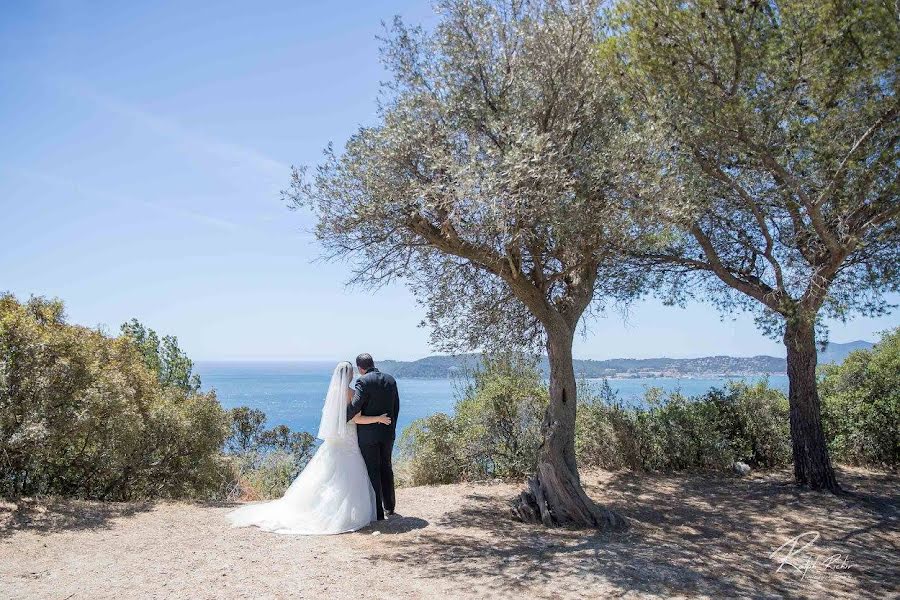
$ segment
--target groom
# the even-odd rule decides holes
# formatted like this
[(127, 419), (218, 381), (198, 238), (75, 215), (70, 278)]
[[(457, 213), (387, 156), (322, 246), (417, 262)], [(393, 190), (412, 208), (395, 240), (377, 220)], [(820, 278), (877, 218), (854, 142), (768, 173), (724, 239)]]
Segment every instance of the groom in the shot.
[(394, 514), (395, 504), (394, 478), (391, 461), (392, 450), (399, 410), (399, 396), (395, 380), (392, 376), (380, 372), (375, 366), (372, 356), (366, 352), (355, 358), (360, 377), (356, 380), (354, 396), (347, 408), (347, 420), (351, 419), (360, 412), (366, 416), (378, 416), (386, 413), (391, 419), (391, 425), (376, 423), (357, 426), (358, 443), (376, 496), (377, 519), (382, 520)]

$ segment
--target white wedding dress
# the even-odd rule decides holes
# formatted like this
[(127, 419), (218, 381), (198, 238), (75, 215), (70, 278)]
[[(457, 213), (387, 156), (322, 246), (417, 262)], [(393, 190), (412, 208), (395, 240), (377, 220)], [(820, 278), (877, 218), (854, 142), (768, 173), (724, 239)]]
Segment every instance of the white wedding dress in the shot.
[(358, 444), (355, 423), (346, 421), (346, 393), (352, 379), (352, 366), (348, 363), (340, 363), (334, 371), (323, 409), (322, 419), (317, 437), (324, 440), (312, 459), (291, 485), (282, 498), (273, 501), (245, 506), (226, 515), (234, 527), (257, 526), (264, 530), (282, 534), (325, 535), (354, 531), (367, 525), (376, 519), (375, 496)]

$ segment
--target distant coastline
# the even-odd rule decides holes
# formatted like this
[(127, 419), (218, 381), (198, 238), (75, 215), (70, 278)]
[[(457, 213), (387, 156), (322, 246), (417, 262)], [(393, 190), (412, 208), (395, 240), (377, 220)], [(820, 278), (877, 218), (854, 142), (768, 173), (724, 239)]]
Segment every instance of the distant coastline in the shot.
[[(577, 377), (592, 378), (628, 379), (662, 377), (691, 379), (742, 376), (757, 376), (782, 375), (787, 371), (785, 358), (762, 355), (747, 357), (737, 357), (721, 355), (697, 358), (664, 358), (632, 359), (624, 358), (597, 360), (574, 359)], [(447, 378), (476, 369), (480, 361), (481, 354), (461, 354), (457, 355), (435, 355), (413, 361), (382, 360), (378, 366), (399, 378)], [(873, 343), (865, 341), (855, 341), (846, 343), (829, 343), (824, 350), (819, 352), (819, 363), (841, 363), (852, 351), (871, 348)], [(542, 357), (539, 367), (545, 374), (549, 371), (546, 357)]]
[[(574, 359), (576, 376), (580, 378), (622, 380), (657, 378), (694, 379), (710, 379), (734, 377), (761, 377), (786, 375), (786, 363), (785, 358), (765, 355), (746, 357), (719, 355), (695, 358), (619, 358), (602, 360)], [(387, 359), (377, 360), (377, 367), (399, 378), (410, 379), (447, 379), (470, 372), (480, 365), (481, 353), (452, 355), (435, 355), (412, 361), (404, 361)], [(289, 360), (207, 359), (194, 362), (205, 367), (242, 365), (250, 372), (257, 370), (270, 372), (273, 367), (285, 374), (329, 372), (335, 363), (331, 360)], [(865, 341), (854, 341), (846, 343), (830, 343), (818, 356), (818, 364), (841, 363), (852, 351), (869, 349), (875, 344)], [(546, 377), (548, 371), (547, 359), (543, 357), (539, 366)]]

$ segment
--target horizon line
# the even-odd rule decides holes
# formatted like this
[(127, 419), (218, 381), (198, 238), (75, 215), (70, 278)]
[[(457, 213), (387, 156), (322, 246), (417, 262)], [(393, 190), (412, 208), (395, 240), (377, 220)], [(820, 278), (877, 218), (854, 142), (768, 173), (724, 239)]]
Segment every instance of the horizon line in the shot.
[[(694, 356), (665, 356), (633, 357), (621, 356), (609, 358), (585, 358), (573, 356), (573, 360), (591, 361), (600, 362), (618, 360), (652, 360), (656, 359), (691, 360), (706, 358), (726, 357), (733, 358), (752, 358), (763, 357), (781, 359), (786, 357), (769, 354), (749, 354), (745, 355), (725, 354), (703, 354)], [(215, 362), (226, 363), (299, 363), (334, 362), (335, 358), (280, 358), (213, 358), (191, 359), (194, 363), (211, 363)], [(431, 354), (419, 358), (407, 359), (390, 358), (374, 361), (377, 362), (401, 362), (410, 363), (434, 357), (451, 357), (483, 354), (483, 352), (463, 352), (452, 354)], [(828, 342), (829, 345), (837, 344), (842, 345), (861, 343), (873, 345), (877, 342), (860, 339), (844, 342)], [(542, 358), (546, 356), (545, 352), (541, 354)]]

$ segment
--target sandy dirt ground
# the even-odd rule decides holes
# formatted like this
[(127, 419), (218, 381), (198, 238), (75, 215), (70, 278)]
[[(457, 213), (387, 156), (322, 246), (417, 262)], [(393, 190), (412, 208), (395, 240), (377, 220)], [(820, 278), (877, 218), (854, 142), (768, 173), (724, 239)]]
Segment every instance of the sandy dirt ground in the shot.
[[(401, 489), (398, 493), (398, 517), (355, 533), (326, 537), (279, 536), (254, 529), (230, 529), (223, 516), (236, 505), (162, 502), (130, 504), (42, 500), (0, 504), (0, 598), (78, 599), (85, 598), (562, 598), (702, 597), (897, 598), (900, 591), (900, 476), (842, 468), (840, 478), (849, 493), (839, 496), (799, 491), (789, 484), (789, 472), (743, 477), (691, 475), (661, 476), (598, 472), (584, 475), (587, 492), (629, 516), (631, 527), (626, 533), (606, 534), (566, 530), (548, 530), (515, 522), (509, 517), (508, 500), (517, 493), (518, 485), (500, 482)], [(799, 543), (771, 552), (803, 533)], [(793, 556), (778, 570), (793, 547)]]

